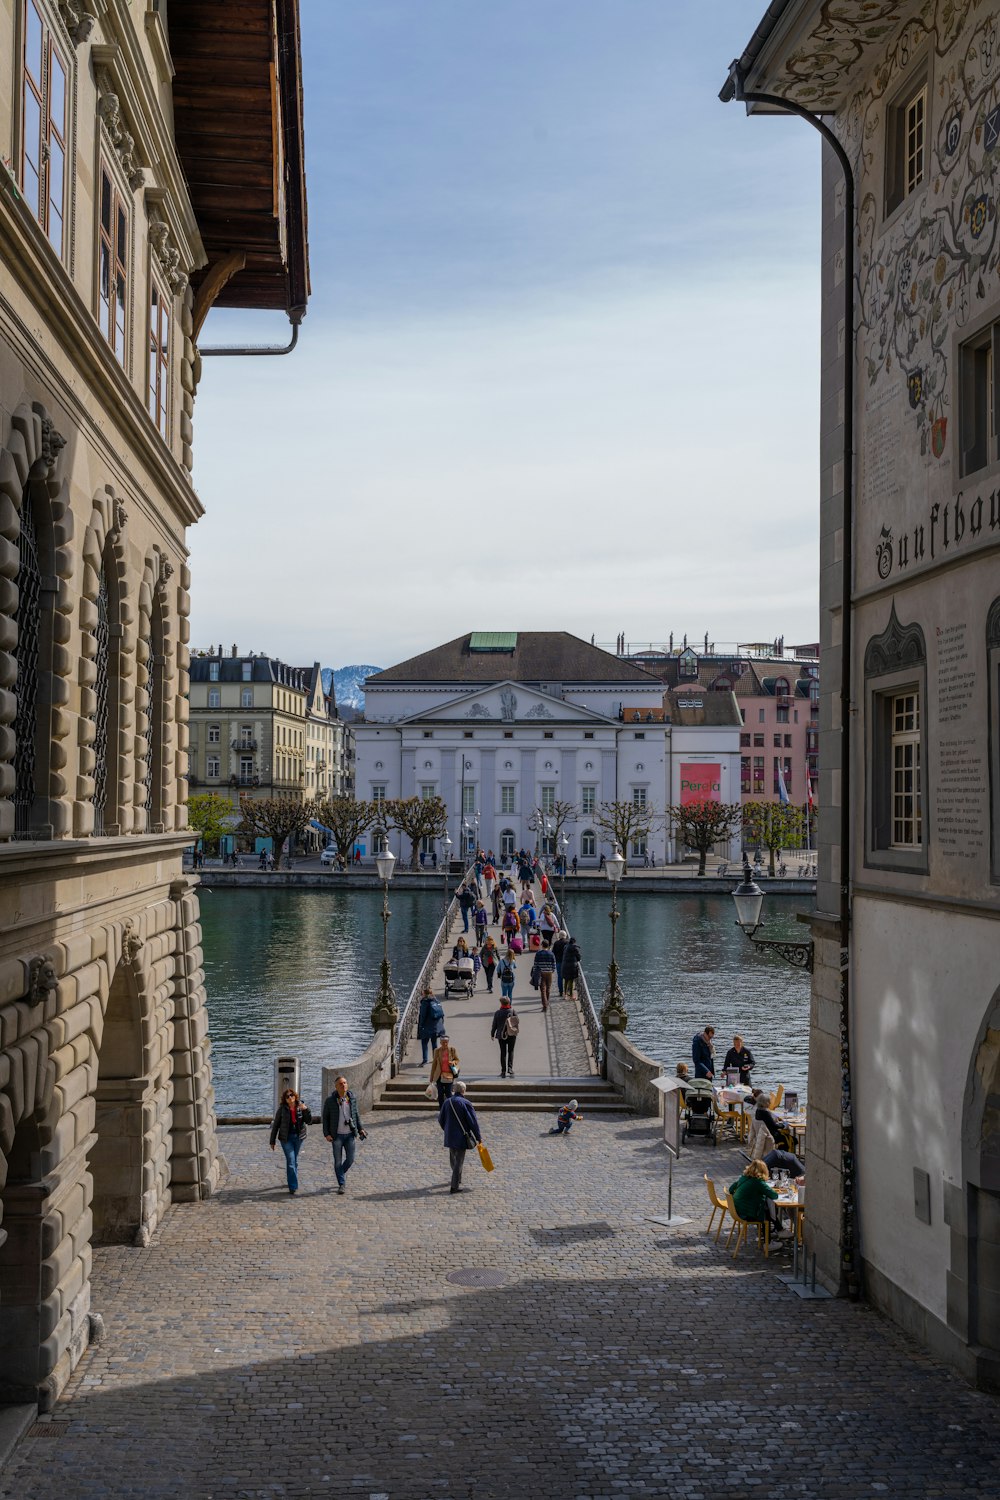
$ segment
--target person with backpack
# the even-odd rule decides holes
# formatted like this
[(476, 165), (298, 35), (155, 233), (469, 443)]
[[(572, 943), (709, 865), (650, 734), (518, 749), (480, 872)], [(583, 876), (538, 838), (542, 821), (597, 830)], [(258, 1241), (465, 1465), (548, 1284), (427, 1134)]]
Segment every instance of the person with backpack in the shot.
[(514, 1049), (519, 1029), (519, 1018), (510, 998), (504, 996), (499, 1007), (494, 1014), (490, 1037), (499, 1041), (501, 1070), (501, 1078), (514, 1077), (513, 1062)]
[(444, 1010), (440, 1001), (435, 996), (431, 987), (427, 985), (421, 998), (418, 1016), (417, 1035), (422, 1047), (422, 1064), (428, 1064), (430, 1054), (434, 1049), (438, 1036), (444, 1028)]
[(481, 952), (481, 958), (482, 968), (486, 978), (488, 993), (492, 993), (494, 976), (499, 957), (496, 942), (492, 936), (487, 936)]
[(519, 932), (519, 924), (518, 913), (511, 908), (507, 908), (504, 913), (501, 925), (501, 936), (509, 944), (511, 939)]
[(500, 980), (502, 996), (512, 1001), (516, 970), (516, 962), (509, 948), (501, 957), (498, 966), (498, 975)]
[(550, 948), (541, 948), (535, 952), (531, 976), (532, 985), (537, 984), (543, 1011), (547, 1011), (551, 992), (552, 982), (556, 972), (556, 959)]

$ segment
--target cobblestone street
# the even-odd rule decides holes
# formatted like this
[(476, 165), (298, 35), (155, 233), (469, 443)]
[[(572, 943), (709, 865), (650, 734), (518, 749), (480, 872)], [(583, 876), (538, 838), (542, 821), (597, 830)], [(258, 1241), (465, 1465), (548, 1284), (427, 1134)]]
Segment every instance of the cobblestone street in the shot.
[[(21, 1500), (85, 1500), (89, 1497), (262, 1497), (356, 1495), (372, 1500), (478, 1500), (527, 1494), (547, 1500), (679, 1495), (696, 1500), (722, 1495), (966, 1497), (996, 1495), (996, 1405), (926, 1358), (872, 1312), (843, 1302), (800, 1302), (776, 1278), (781, 1265), (744, 1252), (736, 1264), (704, 1234), (708, 1210), (700, 1175), (709, 1166), (722, 1184), (736, 1176), (740, 1159), (729, 1149), (691, 1149), (679, 1172), (674, 1212), (691, 1212), (692, 1223), (668, 1231), (645, 1216), (667, 1212), (666, 1157), (655, 1124), (624, 1118), (583, 1119), (568, 1138), (549, 1137), (543, 1115), (484, 1115), (482, 1123), (498, 1167), (488, 1178), (474, 1158), (465, 1169), (471, 1192), (450, 1198), (437, 1122), (392, 1114), (374, 1119), (344, 1197), (336, 1197), (328, 1146), (314, 1128), (301, 1160), (301, 1193), (288, 1198), (280, 1152), (271, 1156), (265, 1130), (226, 1129), (221, 1143), (232, 1173), (221, 1195), (204, 1205), (175, 1207), (147, 1248), (96, 1252), (93, 1304), (107, 1321), (106, 1339), (86, 1355), (51, 1420), (34, 1425), (0, 1482), (0, 1495)], [(502, 1271), (503, 1286), (462, 1286), (446, 1278), (460, 1269)]]

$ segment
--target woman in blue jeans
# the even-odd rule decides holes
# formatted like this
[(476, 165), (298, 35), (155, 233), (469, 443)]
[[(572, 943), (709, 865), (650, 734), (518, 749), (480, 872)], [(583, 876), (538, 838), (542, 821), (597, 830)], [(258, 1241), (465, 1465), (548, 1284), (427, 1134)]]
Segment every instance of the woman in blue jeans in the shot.
[(307, 1125), (312, 1122), (311, 1111), (299, 1098), (295, 1090), (288, 1088), (283, 1093), (271, 1125), (270, 1146), (273, 1152), (276, 1140), (280, 1141), (285, 1158), (288, 1189), (293, 1196), (298, 1189), (297, 1163), (299, 1152), (307, 1134)]
[(512, 1001), (516, 970), (516, 962), (509, 947), (501, 957), (498, 968), (498, 975), (501, 987), (501, 996)]

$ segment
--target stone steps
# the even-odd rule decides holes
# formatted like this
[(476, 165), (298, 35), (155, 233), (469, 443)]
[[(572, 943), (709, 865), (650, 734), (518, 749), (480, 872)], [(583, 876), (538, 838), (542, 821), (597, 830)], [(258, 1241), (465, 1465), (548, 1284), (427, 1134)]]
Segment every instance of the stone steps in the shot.
[[(465, 1076), (470, 1099), (477, 1111), (488, 1110), (553, 1113), (572, 1098), (577, 1099), (582, 1114), (630, 1113), (623, 1098), (610, 1084), (598, 1078), (516, 1078), (512, 1081), (485, 1077)], [(374, 1107), (377, 1111), (390, 1110), (437, 1111), (436, 1102), (425, 1097), (425, 1074), (414, 1078), (397, 1077), (388, 1084)]]

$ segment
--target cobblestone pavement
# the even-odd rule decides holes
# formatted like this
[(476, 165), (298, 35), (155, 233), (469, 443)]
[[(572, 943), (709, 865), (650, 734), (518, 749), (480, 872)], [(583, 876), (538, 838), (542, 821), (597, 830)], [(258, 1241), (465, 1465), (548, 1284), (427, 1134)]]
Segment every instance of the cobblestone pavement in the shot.
[[(86, 1355), (50, 1421), (36, 1424), (0, 1480), (4, 1500), (360, 1496), (367, 1500), (483, 1500), (524, 1495), (549, 1500), (652, 1496), (907, 1497), (996, 1496), (997, 1405), (924, 1356), (874, 1313), (843, 1302), (800, 1303), (754, 1251), (734, 1262), (704, 1234), (707, 1214), (700, 1174), (709, 1163), (723, 1183), (735, 1177), (740, 1160), (729, 1149), (693, 1148), (677, 1173), (675, 1210), (694, 1214), (691, 1224), (667, 1230), (645, 1217), (666, 1211), (666, 1164), (657, 1126), (623, 1117), (584, 1119), (568, 1137), (549, 1137), (537, 1116), (491, 1115), (485, 1121), (498, 1168), (489, 1178), (474, 1159), (465, 1170), (473, 1192), (451, 1198), (437, 1123), (389, 1114), (375, 1118), (344, 1197), (336, 1197), (327, 1145), (313, 1131), (301, 1160), (303, 1187), (291, 1200), (263, 1130), (231, 1129), (221, 1132), (232, 1175), (217, 1199), (173, 1209), (147, 1249), (104, 1249), (95, 1254), (94, 1306), (108, 1322), (106, 1339)], [(503, 1272), (501, 1287), (463, 1286), (446, 1278), (462, 1268)]]

